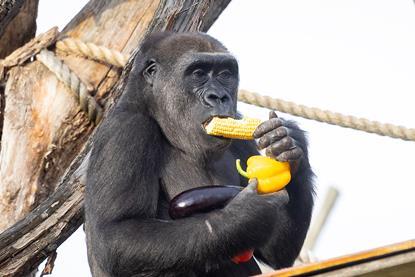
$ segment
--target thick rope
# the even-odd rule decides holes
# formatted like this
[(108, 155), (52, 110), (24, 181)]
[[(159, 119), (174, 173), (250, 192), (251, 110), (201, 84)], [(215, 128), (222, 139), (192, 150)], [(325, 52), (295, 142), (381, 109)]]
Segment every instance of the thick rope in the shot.
[(118, 51), (112, 50), (105, 47), (101, 46), (91, 43), (85, 43), (79, 40), (74, 39), (70, 38), (66, 38), (57, 42), (56, 45), (57, 49), (62, 51), (76, 54), (82, 56), (101, 62), (116, 66), (117, 67), (124, 67), (128, 60), (128, 56), (125, 55)]
[(279, 99), (275, 99), (268, 96), (262, 96), (262, 95), (244, 90), (240, 90), (238, 100), (247, 103), (270, 109), (274, 109), (279, 111), (308, 119), (314, 120), (353, 129), (364, 131), (370, 133), (374, 133), (379, 135), (411, 141), (415, 141), (415, 129), (408, 128), (391, 124), (387, 124), (369, 120), (364, 118), (360, 118), (320, 109), (297, 104)]
[(75, 95), (82, 110), (87, 113), (89, 119), (96, 124), (99, 122), (102, 117), (103, 112), (102, 109), (92, 96), (89, 93), (86, 85), (78, 78), (74, 72), (70, 70), (68, 66), (64, 64), (61, 60), (57, 58), (53, 52), (47, 50), (43, 50), (35, 57), (41, 62), (52, 72), (57, 76), (57, 78), (70, 88), (70, 89)]
[(53, 28), (46, 32), (39, 35), (28, 42), (8, 55), (5, 59), (0, 59), (0, 85), (6, 78), (6, 74), (9, 69), (15, 66), (24, 64), (28, 60), (37, 54), (42, 50), (55, 43), (59, 33), (57, 27), (53, 27)]
[[(353, 129), (359, 130), (384, 136), (406, 140), (415, 141), (415, 129), (408, 128), (391, 124), (387, 124), (362, 118), (351, 116), (329, 111), (297, 104), (295, 103), (273, 98), (244, 90), (240, 90), (238, 100), (250, 104), (270, 109), (274, 109), (279, 111), (308, 119), (314, 120)], [(85, 43), (81, 41), (69, 38), (57, 42), (56, 46), (60, 50), (89, 58), (101, 62), (119, 67), (123, 67), (128, 59), (128, 56), (116, 51), (90, 43)]]

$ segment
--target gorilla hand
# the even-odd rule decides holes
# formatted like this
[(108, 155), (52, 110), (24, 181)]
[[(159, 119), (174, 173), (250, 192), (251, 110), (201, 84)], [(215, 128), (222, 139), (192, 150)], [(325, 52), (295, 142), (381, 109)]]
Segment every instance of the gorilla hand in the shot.
[(295, 173), (298, 167), (298, 163), (304, 155), (304, 151), (301, 146), (301, 145), (295, 138), (295, 133), (299, 132), (299, 130), (293, 128), (288, 122), (283, 119), (278, 117), (274, 111), (271, 111), (269, 115), (269, 119), (258, 126), (253, 135), (255, 139), (259, 139), (258, 144), (257, 143), (259, 149), (266, 149), (265, 152), (267, 156), (275, 158), (279, 161), (285, 162), (286, 161), (290, 162), (293, 172)]
[(249, 197), (253, 197), (257, 198), (257, 201), (264, 201), (268, 203), (268, 205), (273, 206), (282, 206), (288, 203), (289, 202), (289, 198), (288, 193), (284, 190), (279, 191), (274, 193), (270, 193), (262, 195), (258, 195), (257, 191), (258, 181), (256, 178), (252, 178), (254, 179), (250, 179), (248, 185), (230, 202), (240, 202), (245, 203), (245, 202)]
[(278, 192), (262, 195), (257, 194), (257, 179), (255, 178), (250, 180), (248, 186), (244, 189), (233, 199), (229, 203), (223, 210), (224, 213), (227, 218), (220, 222), (231, 222), (236, 230), (240, 230), (239, 234), (234, 234), (242, 244), (240, 251), (248, 249), (253, 249), (261, 246), (268, 241), (276, 224), (278, 224), (278, 211), (284, 207), (289, 201), (289, 197), (287, 192), (285, 189)]

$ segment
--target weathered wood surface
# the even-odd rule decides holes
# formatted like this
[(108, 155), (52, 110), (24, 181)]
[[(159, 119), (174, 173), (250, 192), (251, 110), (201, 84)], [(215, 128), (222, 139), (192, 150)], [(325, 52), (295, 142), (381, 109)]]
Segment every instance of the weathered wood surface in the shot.
[(19, 12), (25, 1), (26, 0), (0, 0), (0, 38), (4, 32), (5, 29), (10, 22)]
[[(35, 35), (36, 29), (36, 21), (38, 4), (39, 0), (0, 0), (0, 60), (28, 41)], [(1, 142), (4, 114), (5, 104), (4, 85), (2, 81), (3, 73), (2, 67), (0, 64), (0, 150), (1, 148)]]
[(4, 68), (3, 71), (5, 74), (8, 69), (17, 65), (22, 65), (27, 62), (31, 58), (33, 57), (43, 49), (48, 47), (56, 42), (59, 32), (57, 27), (54, 27), (45, 33), (39, 35), (28, 42), (23, 46), (17, 49), (9, 55), (4, 59), (0, 61), (0, 66)]
[(368, 261), (360, 264), (350, 265), (346, 267), (332, 270), (328, 272), (315, 275), (321, 277), (338, 277), (336, 276), (349, 277), (357, 276), (364, 277), (414, 277), (415, 273), (415, 251), (410, 251), (412, 252), (398, 254), (388, 257), (380, 258), (372, 261)]
[[(47, 70), (37, 61), (24, 66), (16, 67), (10, 71), (6, 89), (7, 100), (4, 133), (4, 142), (0, 156), (0, 223), (3, 229), (19, 219), (23, 219), (0, 235), (0, 276), (20, 276), (32, 270), (82, 223), (83, 185), (82, 178), (76, 175), (83, 171), (81, 164), (87, 155), (89, 145), (84, 145), (94, 128), (80, 111), (75, 100), (67, 88), (60, 84), (52, 73)], [(207, 1), (187, 0), (172, 1), (164, 0), (154, 0), (104, 1), (92, 0), (72, 21), (64, 30), (62, 36), (66, 35), (112, 48), (127, 54), (134, 50), (142, 39), (151, 32), (161, 30), (188, 31), (207, 30), (230, 0)], [(105, 65), (72, 56), (60, 56), (78, 75), (96, 89), (96, 96), (103, 106), (113, 102), (121, 92), (131, 65), (127, 66), (117, 88), (113, 89), (120, 76), (120, 72)], [(39, 203), (43, 203), (27, 216), (22, 217)], [(50, 199), (46, 197), (56, 189)], [(69, 170), (67, 169), (76, 157)]]
[[(414, 275), (415, 269), (415, 240), (411, 240), (400, 243), (361, 252), (354, 254), (303, 265), (280, 270), (270, 273), (261, 275), (261, 277), (310, 276), (400, 276), (415, 276), (413, 275), (406, 275), (408, 272)], [(398, 270), (395, 275), (387, 275), (396, 270)]]
[(20, 221), (11, 228), (8, 229), (0, 235), (0, 276), (22, 276), (32, 271), (43, 260), (51, 253), (56, 250), (59, 245), (77, 229), (83, 220), (83, 201), (84, 183), (82, 179), (84, 175), (86, 163), (82, 164), (84, 160), (84, 155), (80, 155), (69, 170), (54, 194), (34, 210), (22, 221)]
[(17, 49), (4, 59), (0, 61), (0, 150), (1, 148), (1, 140), (2, 134), (5, 105), (4, 88), (3, 83), (6, 77), (7, 69), (17, 65), (21, 65), (26, 62), (41, 50), (55, 42), (58, 34), (57, 28), (55, 27), (48, 31), (48, 32), (33, 39), (20, 48)]

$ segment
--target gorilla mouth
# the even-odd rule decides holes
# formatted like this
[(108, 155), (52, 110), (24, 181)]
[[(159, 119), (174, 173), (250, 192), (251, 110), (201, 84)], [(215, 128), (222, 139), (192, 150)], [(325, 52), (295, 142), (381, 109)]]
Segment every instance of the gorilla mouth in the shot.
[(215, 118), (231, 118), (235, 119), (235, 117), (234, 116), (226, 115), (213, 115), (203, 122), (201, 126), (203, 130), (204, 134), (205, 134), (212, 139), (216, 141), (218, 141), (227, 142), (231, 140), (231, 138), (227, 138), (220, 135), (215, 135), (212, 131), (214, 127), (214, 125), (212, 124), (210, 124), (214, 117)]
[(209, 116), (208, 119), (203, 122), (202, 123), (202, 127), (206, 132), (206, 129), (209, 124), (213, 119), (214, 118), (230, 118), (237, 119), (233, 116), (227, 115), (211, 115), (213, 116)]

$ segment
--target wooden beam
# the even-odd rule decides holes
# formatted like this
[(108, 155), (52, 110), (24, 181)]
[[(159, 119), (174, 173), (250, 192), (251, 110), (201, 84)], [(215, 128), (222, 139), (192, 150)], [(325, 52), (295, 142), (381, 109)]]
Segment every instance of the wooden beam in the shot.
[(399, 254), (382, 258), (377, 259), (372, 261), (368, 261), (360, 264), (352, 265), (342, 268), (335, 270), (333, 270), (321, 275), (329, 277), (343, 276), (344, 277), (350, 276), (373, 277), (413, 277), (415, 272), (415, 250), (410, 252), (406, 252)]
[[(409, 241), (382, 247), (336, 258), (330, 259), (324, 261), (283, 269), (267, 274), (260, 275), (263, 277), (274, 277), (297, 276), (311, 276), (324, 273), (337, 271), (337, 270), (378, 260), (384, 259), (384, 258), (411, 252), (415, 254), (415, 240), (409, 240)], [(334, 274), (330, 276), (345, 276), (343, 275), (338, 275)]]

